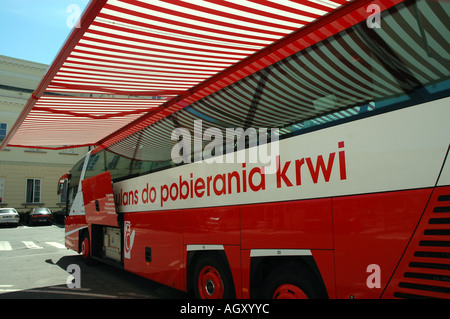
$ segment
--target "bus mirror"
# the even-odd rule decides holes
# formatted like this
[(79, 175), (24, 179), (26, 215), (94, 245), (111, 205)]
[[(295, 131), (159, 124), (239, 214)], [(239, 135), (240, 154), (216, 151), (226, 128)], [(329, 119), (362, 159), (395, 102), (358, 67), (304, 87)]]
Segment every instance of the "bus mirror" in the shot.
[(65, 174), (59, 179), (57, 187), (57, 195), (59, 195), (63, 193), (64, 192), (64, 188), (66, 184), (71, 178), (71, 174)]
[(58, 183), (57, 191), (57, 195), (60, 195), (61, 193), (60, 185)]
[(57, 195), (60, 195), (62, 193), (64, 185), (64, 180), (60, 180), (58, 183), (57, 190)]

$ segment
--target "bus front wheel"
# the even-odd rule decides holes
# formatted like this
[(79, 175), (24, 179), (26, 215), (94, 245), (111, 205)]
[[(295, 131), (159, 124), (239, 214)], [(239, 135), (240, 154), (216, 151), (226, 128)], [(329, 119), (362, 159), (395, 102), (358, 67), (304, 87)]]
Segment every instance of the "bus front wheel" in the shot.
[(201, 256), (196, 262), (193, 275), (193, 283), (192, 285), (195, 298), (200, 299), (229, 299), (234, 297), (234, 288), (232, 277), (229, 272), (224, 266), (223, 263), (218, 262), (217, 259), (207, 256)]
[(88, 232), (84, 232), (81, 236), (80, 245), (80, 252), (82, 257), (84, 261), (87, 265), (92, 265), (93, 263), (93, 261), (91, 255), (91, 246), (90, 242), (89, 233)]

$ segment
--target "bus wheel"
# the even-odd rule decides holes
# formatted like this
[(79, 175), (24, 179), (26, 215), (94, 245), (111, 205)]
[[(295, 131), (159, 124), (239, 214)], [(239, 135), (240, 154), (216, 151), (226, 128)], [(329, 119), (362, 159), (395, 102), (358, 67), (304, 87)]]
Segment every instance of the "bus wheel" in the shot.
[(317, 297), (314, 290), (313, 280), (311, 280), (312, 274), (310, 274), (301, 267), (292, 265), (285, 265), (279, 267), (272, 271), (265, 281), (262, 292), (263, 298), (268, 299), (309, 299)]
[(81, 247), (80, 252), (83, 259), (85, 263), (89, 265), (92, 264), (91, 249), (89, 236), (90, 235), (86, 232), (82, 234), (81, 241)]
[(229, 299), (234, 297), (234, 286), (231, 276), (222, 263), (217, 262), (216, 259), (206, 256), (201, 256), (195, 264), (193, 280), (194, 298), (205, 299)]

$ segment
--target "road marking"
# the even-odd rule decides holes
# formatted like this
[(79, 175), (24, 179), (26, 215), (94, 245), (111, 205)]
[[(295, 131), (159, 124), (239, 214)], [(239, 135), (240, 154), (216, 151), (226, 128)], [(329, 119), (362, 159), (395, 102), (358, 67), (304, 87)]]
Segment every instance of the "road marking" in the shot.
[(66, 246), (63, 244), (56, 242), (46, 242), (46, 244), (50, 245), (59, 249), (66, 249)]
[(21, 290), (15, 289), (4, 289), (0, 288), (0, 293), (8, 293), (20, 291)]
[[(49, 252), (47, 251), (42, 253), (32, 254), (27, 254), (16, 256), (8, 256), (2, 257), (2, 261), (4, 259), (11, 259), (26, 258), (40, 256), (60, 255), (63, 253), (65, 253), (61, 250), (57, 250), (59, 251)], [(75, 251), (73, 255), (78, 255)]]
[(43, 249), (43, 247), (37, 245), (32, 241), (22, 241), (22, 242), (27, 248), (32, 249)]
[(0, 241), (0, 251), (7, 251), (12, 250), (12, 248), (9, 242), (7, 241)]
[[(44, 247), (40, 246), (34, 242), (32, 241), (22, 241), (22, 242), (28, 249), (32, 249), (36, 250), (40, 249), (44, 249)], [(9, 241), (0, 241), (0, 251), (9, 251), (13, 250), (13, 249)], [(44, 242), (47, 244), (58, 249), (66, 249), (65, 245), (57, 242)]]
[(11, 288), (14, 286), (12, 285), (0, 285), (0, 293), (15, 292), (19, 290), (17, 289), (9, 289), (7, 288)]

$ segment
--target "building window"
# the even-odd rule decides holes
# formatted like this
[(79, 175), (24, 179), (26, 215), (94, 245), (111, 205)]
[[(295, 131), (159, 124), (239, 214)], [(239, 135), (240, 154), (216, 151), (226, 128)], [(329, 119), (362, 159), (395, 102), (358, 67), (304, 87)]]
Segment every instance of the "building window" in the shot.
[(3, 203), (4, 203), (4, 177), (0, 177), (0, 204)]
[(27, 203), (39, 203), (41, 200), (41, 180), (39, 179), (27, 179), (26, 200)]
[(6, 138), (7, 132), (7, 123), (0, 123), (0, 141), (2, 141)]
[(75, 148), (66, 148), (68, 149), (64, 149), (59, 152), (59, 154), (67, 154), (71, 155), (75, 155), (79, 154), (77, 153)]
[(26, 152), (41, 153), (47, 153), (46, 151), (41, 149), (35, 148), (27, 148), (23, 151)]

